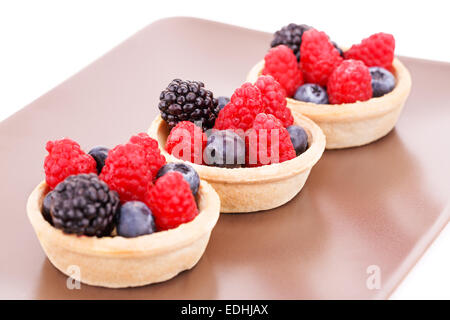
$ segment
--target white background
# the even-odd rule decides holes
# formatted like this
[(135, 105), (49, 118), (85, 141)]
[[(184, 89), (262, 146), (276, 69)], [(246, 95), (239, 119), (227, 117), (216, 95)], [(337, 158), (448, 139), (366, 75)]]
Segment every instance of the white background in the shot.
[[(156, 2), (152, 1), (25, 1), (21, 0), (11, 1), (0, 0), (0, 121), (49, 90), (148, 24), (160, 18), (179, 15), (199, 17), (271, 32), (290, 22), (305, 23), (325, 31), (340, 45), (347, 46), (373, 33), (382, 31), (395, 34), (397, 54), (450, 62), (450, 42), (448, 38), (450, 23), (448, 1), (385, 1), (381, 0), (361, 1), (324, 1), (312, 0), (279, 1), (245, 1), (223, 0), (217, 1), (173, 0)], [(392, 299), (422, 299), (433, 298), (450, 299), (450, 230), (448, 226), (393, 295)]]

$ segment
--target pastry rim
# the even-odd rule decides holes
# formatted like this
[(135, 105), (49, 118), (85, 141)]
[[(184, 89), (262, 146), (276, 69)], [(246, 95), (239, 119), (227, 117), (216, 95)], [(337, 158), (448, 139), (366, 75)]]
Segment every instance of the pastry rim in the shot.
[(311, 168), (321, 157), (324, 151), (326, 142), (324, 134), (318, 125), (304, 115), (296, 114), (293, 113), (294, 120), (294, 124), (301, 124), (308, 134), (308, 149), (300, 155), (290, 160), (285, 161), (281, 163), (266, 165), (258, 167), (230, 168), (223, 168), (197, 164), (182, 160), (175, 157), (168, 153), (159, 138), (159, 133), (162, 127), (165, 123), (159, 114), (153, 121), (148, 131), (150, 136), (158, 141), (158, 145), (162, 153), (169, 162), (181, 162), (192, 166), (199, 174), (201, 178), (212, 182), (231, 183), (249, 183), (247, 184), (262, 182), (279, 181), (299, 174)]
[[(374, 97), (365, 101), (358, 101), (353, 103), (335, 104), (318, 104), (300, 101), (290, 98), (286, 98), (289, 107), (294, 110), (297, 106), (296, 110), (319, 121), (328, 121), (332, 120), (334, 122), (343, 121), (341, 122), (379, 117), (389, 112), (397, 106), (396, 102), (405, 99), (411, 88), (411, 77), (409, 71), (399, 59), (395, 57), (392, 64), (392, 68), (393, 74), (396, 79), (396, 85), (392, 91), (380, 97)], [(247, 81), (253, 83), (261, 74), (264, 64), (264, 59), (253, 66), (247, 76)]]
[(51, 238), (61, 247), (63, 247), (70, 251), (92, 256), (133, 257), (142, 257), (155, 256), (187, 246), (211, 231), (216, 224), (219, 217), (220, 205), (220, 198), (207, 181), (201, 180), (200, 187), (198, 193), (198, 201), (199, 213), (192, 221), (182, 224), (176, 228), (158, 232), (133, 238), (127, 238), (119, 236), (101, 238), (86, 236), (79, 236), (72, 234), (67, 234), (54, 227), (44, 219), (41, 210), (41, 206), (45, 195), (49, 190), (45, 181), (41, 182), (32, 192), (29, 197), (27, 203), (27, 215), (38, 237)]

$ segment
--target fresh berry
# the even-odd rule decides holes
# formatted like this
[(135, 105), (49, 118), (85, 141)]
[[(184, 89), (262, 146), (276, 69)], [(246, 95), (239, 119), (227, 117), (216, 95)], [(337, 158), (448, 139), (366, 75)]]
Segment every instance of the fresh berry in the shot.
[(206, 135), (202, 130), (193, 123), (188, 121), (184, 121), (178, 123), (171, 131), (167, 139), (166, 146), (166, 151), (179, 159), (192, 162), (192, 163), (201, 164), (203, 163), (202, 154), (207, 140)]
[(108, 184), (111, 189), (117, 191), (120, 197), (122, 203), (133, 200), (146, 201), (150, 190), (152, 186), (152, 175), (149, 164), (146, 159), (147, 154), (144, 148), (140, 145), (128, 143), (129, 144), (119, 145), (109, 151), (100, 178)]
[(252, 127), (255, 118), (257, 114), (263, 112), (264, 108), (260, 90), (250, 83), (244, 83), (240, 88), (236, 89), (232, 96), (230, 101), (220, 112), (215, 124), (214, 128), (219, 130), (234, 129), (241, 129), (244, 131)]
[(44, 165), (47, 185), (52, 189), (59, 183), (69, 176), (84, 173), (96, 173), (96, 163), (93, 157), (82, 151), (79, 144), (70, 139), (66, 138), (61, 140), (47, 142), (46, 149), (49, 153), (45, 158)]
[(361, 61), (349, 59), (351, 60), (346, 60), (339, 66), (333, 72), (329, 79), (327, 89), (330, 102), (333, 104), (352, 103), (358, 101), (365, 101), (371, 98), (372, 96), (371, 76), (368, 68)]
[(205, 163), (209, 165), (228, 168), (239, 167), (245, 163), (245, 141), (237, 134), (231, 130), (217, 130), (212, 132), (208, 138), (207, 144), (204, 153)]
[(199, 187), (200, 183), (200, 179), (198, 174), (195, 169), (191, 166), (184, 163), (173, 163), (173, 162), (165, 165), (159, 170), (155, 178), (158, 179), (166, 174), (170, 172), (177, 172), (181, 173), (183, 177), (189, 184), (191, 190), (194, 196), (197, 194)]
[(297, 87), (303, 84), (303, 76), (302, 72), (299, 68), (297, 60), (291, 49), (284, 45), (280, 45), (269, 50), (269, 51), (264, 58), (265, 62), (264, 68), (262, 72), (263, 75), (271, 75), (285, 89), (287, 97), (291, 97), (294, 93)]
[(297, 24), (291, 23), (274, 33), (274, 37), (271, 43), (271, 47), (275, 47), (279, 45), (285, 45), (291, 49), (295, 55), (298, 61), (300, 61), (300, 47), (302, 40), (302, 36), (305, 31), (310, 29), (311, 27), (307, 25), (303, 24), (299, 25)]
[(55, 227), (62, 230), (65, 233), (100, 237), (109, 235), (114, 228), (115, 218), (119, 205), (119, 195), (114, 191), (110, 190), (106, 183), (100, 180), (96, 174), (80, 174), (68, 177), (62, 182), (57, 185), (53, 192), (53, 197), (50, 208), (53, 222)]
[(140, 133), (135, 135), (130, 138), (130, 143), (139, 145), (143, 147), (146, 153), (147, 162), (150, 167), (151, 172), (153, 177), (155, 177), (158, 171), (162, 166), (166, 164), (166, 158), (162, 155), (158, 146), (158, 142), (154, 139), (150, 137), (147, 133)]
[(117, 220), (117, 234), (123, 237), (130, 238), (137, 237), (143, 235), (150, 234), (156, 231), (156, 228), (153, 216), (151, 211), (145, 203), (138, 201), (129, 201), (122, 205), (118, 213)]
[(92, 156), (96, 162), (97, 173), (100, 174), (102, 169), (104, 166), (109, 150), (108, 148), (100, 146), (97, 146), (92, 149), (87, 153)]
[(249, 166), (258, 166), (276, 163), (280, 163), (295, 158), (296, 154), (288, 132), (277, 118), (272, 115), (261, 113), (255, 119), (253, 129), (248, 132), (246, 136), (247, 154), (247, 161)]
[(175, 127), (179, 122), (184, 121), (201, 122), (203, 130), (205, 130), (213, 127), (216, 118), (219, 111), (217, 99), (213, 98), (213, 93), (205, 88), (203, 83), (198, 81), (185, 81), (178, 79), (174, 79), (160, 95), (160, 100), (159, 107), (162, 119), (165, 120), (170, 128)]
[(301, 54), (300, 67), (303, 72), (306, 82), (318, 84), (326, 87), (328, 78), (336, 67), (341, 63), (343, 59), (338, 51), (331, 42), (326, 34), (315, 29), (310, 29), (304, 33), (301, 48)]
[(287, 128), (289, 135), (297, 156), (298, 156), (304, 152), (308, 147), (308, 137), (306, 131), (301, 127), (296, 125), (292, 125)]
[(44, 219), (52, 225), (53, 225), (53, 223), (50, 211), (52, 202), (53, 200), (53, 195), (54, 195), (53, 191), (49, 191), (51, 192), (48, 192), (43, 201), (42, 206), (42, 212)]
[(395, 78), (392, 73), (385, 69), (380, 67), (370, 67), (369, 70), (372, 80), (371, 84), (372, 84), (373, 97), (379, 97), (390, 92), (394, 89), (396, 82)]
[(220, 96), (216, 99), (218, 100), (218, 105), (219, 111), (223, 109), (225, 106), (226, 105), (230, 102), (230, 98), (224, 96)]
[(395, 39), (391, 34), (383, 33), (376, 33), (365, 39), (359, 44), (353, 45), (349, 50), (345, 52), (345, 59), (351, 59), (360, 60), (364, 62), (366, 66), (370, 67), (375, 66), (382, 67), (388, 70), (391, 66), (394, 58), (395, 43)]
[(270, 75), (261, 76), (256, 80), (255, 86), (261, 91), (262, 99), (264, 107), (264, 113), (273, 115), (281, 121), (286, 128), (293, 123), (293, 117), (289, 108), (287, 108), (287, 104), (285, 91), (277, 81)]
[(293, 98), (296, 100), (318, 104), (328, 104), (328, 96), (326, 90), (322, 87), (316, 84), (314, 84), (308, 83), (303, 85), (298, 88)]
[(157, 180), (150, 193), (149, 200), (148, 202), (153, 213), (158, 231), (159, 230), (166, 230), (176, 228), (182, 223), (186, 223), (192, 220), (197, 216), (198, 212), (195, 200), (189, 185), (180, 173), (176, 172), (169, 172)]

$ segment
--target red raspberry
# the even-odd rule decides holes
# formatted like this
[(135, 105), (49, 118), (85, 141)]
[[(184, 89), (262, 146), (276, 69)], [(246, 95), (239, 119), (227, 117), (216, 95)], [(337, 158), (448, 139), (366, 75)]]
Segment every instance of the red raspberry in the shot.
[(249, 130), (246, 135), (247, 155), (247, 161), (250, 166), (258, 166), (275, 163), (280, 163), (295, 158), (296, 154), (288, 132), (277, 118), (270, 114), (260, 113), (255, 119), (253, 129)]
[(166, 230), (176, 228), (182, 223), (186, 223), (194, 219), (198, 215), (198, 211), (195, 200), (193, 196), (189, 185), (180, 173), (176, 172), (169, 172), (157, 180), (149, 195), (148, 203), (155, 219), (155, 223), (158, 230)]
[(271, 76), (267, 75), (268, 76), (260, 76), (256, 81), (255, 85), (261, 91), (263, 104), (265, 108), (264, 113), (273, 115), (279, 119), (282, 123), (285, 128), (293, 124), (293, 117), (291, 111), (287, 106), (286, 96), (285, 91), (277, 81)]
[(165, 147), (168, 153), (180, 159), (198, 164), (203, 164), (203, 151), (206, 146), (207, 138), (205, 134), (200, 127), (198, 127), (193, 123), (189, 121), (181, 121), (171, 131), (167, 139), (166, 145)]
[(147, 163), (149, 164), (151, 172), (153, 177), (156, 177), (158, 171), (162, 166), (166, 164), (166, 160), (159, 150), (157, 141), (150, 137), (149, 137), (147, 133), (139, 133), (136, 135), (131, 137), (129, 142), (133, 144), (137, 144), (141, 146), (145, 149), (147, 157)]
[(147, 155), (145, 150), (142, 146), (135, 144), (130, 143), (119, 145), (109, 151), (108, 156), (105, 161), (105, 164), (100, 175), (100, 179), (107, 183), (110, 189), (117, 191), (122, 203), (127, 201), (138, 200), (144, 202), (148, 199), (148, 193), (152, 186), (152, 174), (146, 158)]
[(296, 89), (304, 83), (302, 71), (299, 68), (296, 56), (290, 48), (284, 45), (279, 45), (269, 50), (269, 51), (264, 58), (265, 62), (264, 68), (262, 72), (263, 75), (272, 75), (280, 84), (285, 90), (288, 97), (291, 97), (295, 93)]
[(377, 66), (382, 67), (388, 69), (391, 67), (394, 56), (395, 45), (395, 41), (394, 37), (390, 34), (384, 33), (376, 33), (365, 39), (359, 44), (353, 45), (349, 50), (344, 53), (346, 59), (354, 59), (363, 61), (367, 67)]
[(366, 67), (362, 61), (349, 59), (351, 60), (346, 60), (334, 70), (328, 81), (327, 90), (329, 98), (331, 104), (352, 103), (358, 101), (364, 101), (370, 99), (372, 95), (371, 76), (368, 67)]
[(214, 128), (219, 130), (232, 129), (239, 129), (246, 130), (252, 127), (255, 118), (257, 114), (263, 112), (264, 108), (260, 90), (255, 86), (249, 83), (244, 83), (240, 88), (236, 89), (230, 99), (230, 102), (220, 111), (217, 119), (216, 120)]
[(325, 86), (329, 77), (334, 69), (341, 63), (343, 59), (340, 55), (339, 51), (334, 47), (329, 38), (324, 32), (320, 32), (315, 29), (311, 29), (303, 33), (300, 51), (300, 67), (304, 74), (306, 82), (318, 84), (322, 86)]
[(96, 168), (96, 163), (93, 157), (85, 153), (80, 147), (80, 145), (71, 139), (66, 138), (60, 140), (52, 141), (48, 141), (46, 145), (46, 149), (49, 153), (44, 160), (44, 167), (46, 178), (46, 182), (50, 189), (55, 188), (57, 184), (61, 182), (70, 175), (75, 175), (83, 173), (97, 173)]

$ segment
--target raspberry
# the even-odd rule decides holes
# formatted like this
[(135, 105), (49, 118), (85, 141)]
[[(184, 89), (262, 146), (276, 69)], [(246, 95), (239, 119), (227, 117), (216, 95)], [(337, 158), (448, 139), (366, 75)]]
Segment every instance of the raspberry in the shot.
[(367, 67), (377, 66), (389, 69), (392, 64), (394, 56), (395, 45), (395, 41), (394, 37), (390, 34), (384, 33), (376, 33), (365, 39), (359, 44), (354, 45), (344, 54), (346, 59), (354, 59), (363, 61)]
[(264, 113), (273, 115), (279, 119), (282, 123), (285, 128), (293, 124), (293, 117), (290, 110), (287, 106), (285, 91), (277, 81), (271, 76), (267, 75), (268, 76), (260, 76), (254, 85), (261, 91), (263, 104), (265, 108)]
[(318, 84), (322, 86), (325, 86), (329, 77), (334, 69), (341, 63), (343, 59), (338, 51), (331, 42), (328, 37), (324, 32), (320, 32), (315, 29), (311, 29), (304, 32), (300, 51), (301, 55), (300, 63), (300, 67), (304, 74), (306, 82)]
[(259, 113), (255, 119), (253, 129), (248, 131), (246, 135), (247, 155), (247, 161), (250, 166), (258, 166), (275, 163), (280, 163), (292, 159), (297, 156), (288, 132), (277, 118), (269, 114)]
[(257, 114), (263, 112), (264, 108), (260, 90), (255, 86), (249, 83), (244, 83), (240, 88), (236, 89), (231, 98), (230, 102), (220, 111), (217, 119), (214, 128), (219, 130), (234, 129), (239, 129), (246, 130), (252, 127), (255, 118)]
[(60, 140), (52, 141), (48, 141), (46, 145), (46, 149), (49, 153), (44, 160), (44, 167), (47, 185), (52, 189), (59, 183), (69, 176), (84, 173), (96, 173), (96, 162), (93, 157), (81, 150), (80, 145), (71, 139), (66, 138)]
[(128, 143), (129, 144), (119, 145), (109, 151), (105, 164), (100, 175), (100, 179), (104, 181), (109, 185), (110, 189), (117, 191), (120, 197), (122, 203), (133, 200), (138, 200), (144, 202), (148, 197), (148, 193), (152, 186), (152, 175), (150, 167), (147, 161), (147, 155), (144, 147), (136, 144)]
[(355, 60), (349, 59), (351, 60), (346, 60), (334, 70), (328, 81), (327, 89), (329, 98), (331, 104), (352, 103), (358, 101), (364, 101), (370, 99), (372, 95), (371, 76), (368, 67), (366, 67), (362, 61)]
[(176, 172), (169, 172), (157, 180), (149, 195), (148, 203), (155, 219), (155, 222), (158, 230), (166, 230), (176, 228), (182, 223), (186, 223), (194, 219), (198, 215), (198, 211), (195, 200), (193, 196), (189, 185), (180, 173)]
[(196, 126), (194, 123), (187, 121), (181, 121), (171, 131), (167, 139), (166, 145), (166, 149), (169, 154), (171, 154), (179, 159), (192, 162), (192, 163), (201, 164), (203, 163), (202, 157), (204, 148), (205, 148), (207, 139), (206, 135), (201, 128)]
[(156, 177), (158, 171), (162, 166), (166, 164), (166, 160), (163, 155), (162, 156), (158, 147), (158, 142), (150, 137), (149, 137), (147, 133), (139, 133), (136, 135), (131, 137), (129, 143), (136, 144), (141, 146), (145, 149), (146, 153), (147, 163), (149, 164), (151, 172), (153, 177)]
[(287, 97), (291, 97), (299, 86), (303, 84), (303, 76), (302, 72), (299, 68), (297, 60), (295, 55), (291, 49), (284, 45), (280, 45), (269, 50), (269, 51), (264, 58), (265, 64), (262, 74), (265, 75), (269, 75), (273, 76), (275, 80), (279, 82), (281, 86), (285, 89)]

